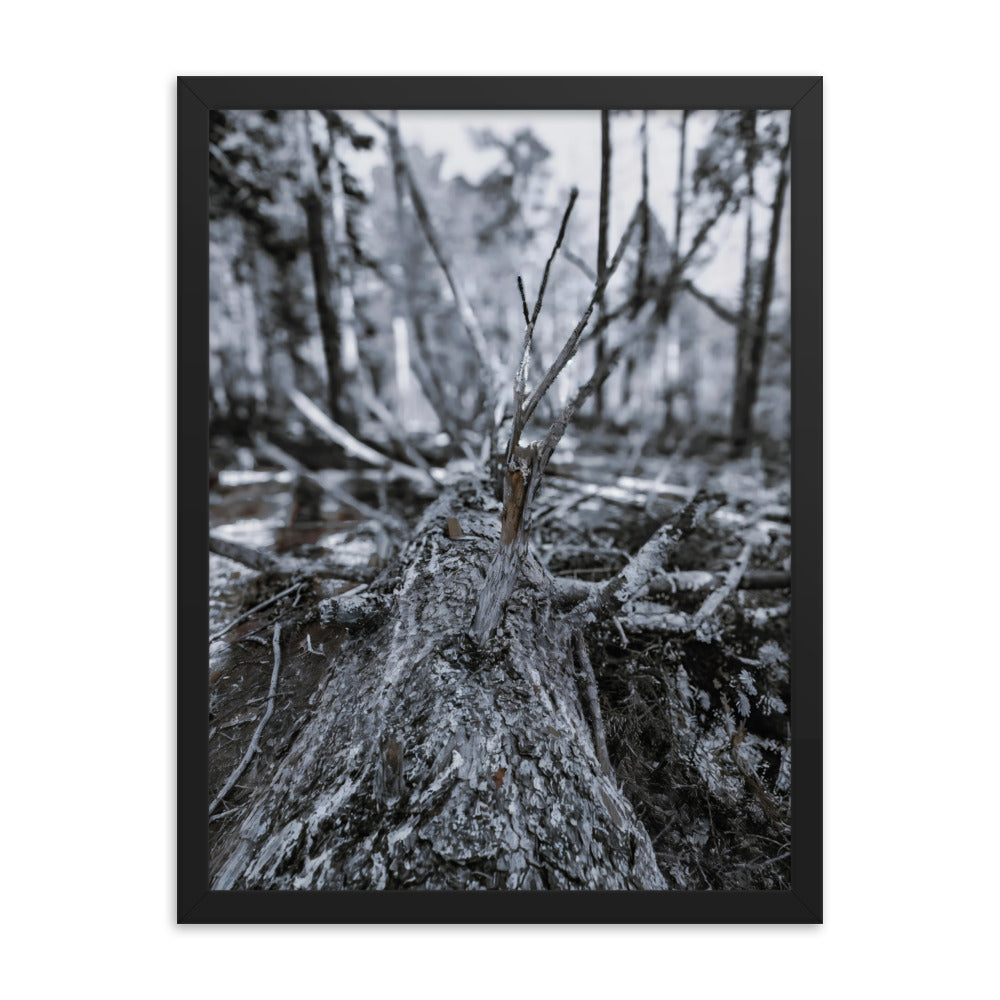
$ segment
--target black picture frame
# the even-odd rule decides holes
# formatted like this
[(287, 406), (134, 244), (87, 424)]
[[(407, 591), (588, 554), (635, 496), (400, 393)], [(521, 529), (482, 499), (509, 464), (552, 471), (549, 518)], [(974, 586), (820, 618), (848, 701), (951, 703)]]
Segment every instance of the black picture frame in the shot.
[[(178, 541), (177, 920), (181, 923), (512, 923), (822, 923), (822, 77), (479, 77), (178, 77)], [(208, 552), (207, 427), (209, 282), (208, 167), (209, 112), (214, 109), (339, 109), (657, 109), (754, 108), (791, 110), (792, 460), (792, 534), (795, 566), (792, 589), (792, 889), (784, 892), (417, 892), (413, 891), (271, 892), (210, 891), (209, 886), (207, 805), (209, 801), (207, 746)]]

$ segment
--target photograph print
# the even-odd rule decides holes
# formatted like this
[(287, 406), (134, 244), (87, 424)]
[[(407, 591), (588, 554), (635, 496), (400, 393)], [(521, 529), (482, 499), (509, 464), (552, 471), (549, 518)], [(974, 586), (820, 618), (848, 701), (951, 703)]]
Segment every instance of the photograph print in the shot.
[(785, 109), (594, 109), (590, 110), (210, 110), (208, 121), (208, 807), (205, 816), (209, 890), (657, 890), (670, 893), (787, 891), (792, 888), (792, 365), (792, 113)]

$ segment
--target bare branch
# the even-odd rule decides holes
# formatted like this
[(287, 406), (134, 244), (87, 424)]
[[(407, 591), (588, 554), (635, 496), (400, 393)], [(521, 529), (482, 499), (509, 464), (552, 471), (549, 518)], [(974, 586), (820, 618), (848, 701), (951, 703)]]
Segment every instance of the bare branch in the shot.
[(738, 586), (749, 564), (752, 552), (752, 545), (747, 542), (729, 570), (721, 586), (712, 593), (704, 602), (692, 618), (692, 625), (697, 626), (715, 614), (721, 604)]
[[(405, 524), (393, 515), (384, 512), (372, 507), (360, 500), (347, 490), (332, 482), (327, 475), (321, 483), (323, 490), (344, 506), (352, 508), (365, 518), (379, 523), (391, 531), (399, 533), (405, 529)], [(254, 439), (254, 446), (261, 454), (298, 475), (317, 476), (298, 461), (262, 435), (257, 435)]]
[[(684, 281), (680, 287), (683, 291), (687, 291), (696, 299), (704, 304), (717, 316), (724, 321), (740, 329), (744, 322), (739, 315), (726, 307), (716, 298), (698, 288), (691, 281)], [(767, 336), (773, 336), (770, 332)]]
[(514, 408), (513, 426), (507, 450), (507, 458), (508, 462), (519, 444), (520, 436), (529, 415), (525, 416), (524, 401), (526, 390), (528, 369), (534, 328), (541, 309), (552, 263), (562, 243), (569, 218), (579, 193), (575, 185), (571, 190), (568, 203), (563, 216), (554, 245), (546, 262), (534, 307), (529, 319), (523, 285), (519, 275), (518, 280), (526, 321), (521, 357), (514, 382), (513, 400)]
[(715, 226), (724, 214), (732, 199), (731, 193), (727, 192), (720, 200), (715, 212), (703, 221), (696, 234), (688, 251), (675, 266), (675, 278), (679, 276), (689, 265)]
[(577, 351), (581, 337), (589, 321), (595, 307), (622, 260), (626, 249), (640, 217), (638, 205), (631, 215), (629, 223), (603, 278), (596, 283), (585, 312), (564, 345), (558, 356), (543, 377), (525, 404), (522, 425), (527, 424), (541, 399)]
[(624, 568), (588, 598), (573, 614), (585, 620), (606, 620), (608, 616), (616, 614), (624, 604), (646, 586), (653, 575), (665, 562), (668, 555), (676, 548), (677, 544), (707, 518), (722, 503), (722, 498), (708, 495), (704, 490), (699, 490), (694, 497), (683, 509), (674, 522), (663, 525), (640, 549)]
[(426, 469), (420, 469), (391, 459), (359, 441), (332, 420), (306, 396), (298, 390), (293, 389), (289, 394), (290, 400), (303, 415), (318, 429), (347, 452), (365, 463), (390, 473), (418, 482), (423, 485), (430, 485), (437, 490), (437, 483)]
[(574, 185), (571, 189), (567, 206), (562, 219), (555, 243), (545, 264), (537, 298), (532, 313), (530, 323), (533, 327), (537, 320), (541, 307), (549, 276), (551, 266), (563, 240), (568, 222), (579, 193), (578, 189)]
[(209, 551), (213, 553), (224, 557), (262, 573), (283, 572), (288, 571), (281, 559), (268, 553), (224, 539), (218, 536), (210, 534), (209, 539)]
[(220, 638), (233, 628), (253, 615), (275, 603), (282, 598), (300, 589), (305, 585), (305, 581), (299, 581), (267, 600), (257, 605), (238, 617), (209, 638), (209, 642), (213, 642)]
[[(703, 570), (679, 570), (653, 576), (642, 590), (644, 594), (655, 597), (685, 592), (693, 593), (720, 586), (727, 575)], [(570, 577), (554, 577), (556, 592), (556, 606), (561, 610), (567, 610), (587, 600), (601, 588), (603, 584)], [(737, 585), (738, 590), (784, 590), (790, 588), (791, 578), (788, 572), (762, 570), (744, 573)]]
[(378, 397), (371, 386), (369, 378), (363, 378), (358, 388), (358, 393), (362, 403), (383, 427), (393, 443), (405, 454), (411, 465), (425, 471), (430, 477), (431, 473), (429, 464), (424, 458), (407, 440), (406, 433), (398, 419)]
[(683, 110), (680, 128), (680, 144), (677, 187), (675, 194), (675, 232), (673, 262), (675, 269), (679, 260), (679, 256), (684, 212), (684, 188), (687, 134), (687, 124), (691, 111)]
[[(548, 461), (571, 420), (587, 400), (607, 379), (620, 361), (627, 349), (642, 341), (641, 335), (628, 336), (600, 361), (590, 379), (580, 387), (572, 400), (566, 404), (548, 430), (539, 447), (543, 469)], [(649, 301), (634, 322), (634, 326), (640, 330), (647, 325), (655, 309), (655, 304)]]
[(249, 745), (242, 759), (213, 800), (209, 807), (209, 818), (240, 778), (253, 756), (259, 750), (259, 739), (262, 732), (273, 711), (278, 675), (281, 664), (281, 657), (280, 638), (281, 628), (280, 624), (276, 624), (274, 628), (273, 641), (274, 663), (265, 711), (256, 728)]
[(567, 261), (571, 263), (579, 269), (590, 282), (597, 282), (597, 276), (593, 269), (580, 257), (568, 248), (563, 248), (563, 255)]
[(520, 296), (524, 318), (526, 326), (530, 325), (531, 321), (528, 308), (523, 281), (519, 274), (517, 277), (517, 285)]
[(717, 316), (733, 326), (740, 327), (742, 323), (740, 316), (720, 303), (716, 298), (700, 290), (691, 281), (684, 281), (680, 287), (691, 294), (695, 298), (707, 306)]
[(279, 557), (209, 534), (209, 551), (247, 566), (259, 572), (305, 577), (309, 576), (370, 582), (378, 575), (379, 569), (370, 566), (348, 565), (323, 558), (316, 560), (298, 560), (287, 557)]

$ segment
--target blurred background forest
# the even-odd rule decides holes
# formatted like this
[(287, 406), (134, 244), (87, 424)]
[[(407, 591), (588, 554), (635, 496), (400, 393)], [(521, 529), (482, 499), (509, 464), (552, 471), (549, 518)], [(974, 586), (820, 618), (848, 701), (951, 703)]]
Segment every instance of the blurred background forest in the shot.
[(210, 422), (215, 466), (252, 465), (254, 441), (262, 434), (300, 456), (322, 440), (290, 399), (295, 389), (322, 405), (339, 426), (385, 449), (402, 430), (433, 459), (480, 452), (476, 421), (487, 401), (477, 387), (476, 356), (453, 292), (426, 237), (399, 162), (404, 156), (440, 246), (497, 357), (513, 373), (524, 325), (515, 277), (536, 288), (572, 184), (581, 190), (535, 331), (535, 353), (544, 370), (587, 305), (599, 262), (617, 242), (633, 205), (640, 204), (639, 230), (608, 290), (601, 336), (585, 347), (555, 385), (551, 403), (559, 407), (624, 335), (624, 321), (654, 302), (654, 317), (576, 425), (615, 437), (629, 453), (744, 454), (755, 451), (767, 461), (788, 463), (790, 370), (787, 112), (406, 112), (398, 113), (213, 111), (210, 152), (211, 383)]

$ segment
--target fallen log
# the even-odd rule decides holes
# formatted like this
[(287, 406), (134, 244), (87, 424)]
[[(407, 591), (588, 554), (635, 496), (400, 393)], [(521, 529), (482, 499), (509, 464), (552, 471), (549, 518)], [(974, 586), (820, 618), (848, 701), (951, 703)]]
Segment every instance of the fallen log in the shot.
[[(370, 592), (390, 609), (372, 631), (349, 638), (331, 664), (314, 711), (283, 760), (253, 788), (240, 821), (221, 833), (213, 851), (212, 882), (215, 889), (420, 889), (523, 888), (657, 889), (666, 887), (645, 828), (610, 773), (591, 720), (592, 686), (580, 685), (572, 626), (551, 612), (553, 592), (540, 565), (532, 560), (507, 604), (504, 621), (487, 644), (481, 646), (468, 632), (496, 543), (498, 505), (478, 484), (448, 490), (427, 511), (411, 542)], [(448, 517), (458, 517), (464, 534), (453, 540), (445, 529)]]
[(331, 559), (301, 560), (278, 556), (209, 534), (209, 551), (242, 564), (261, 573), (274, 573), (305, 578), (310, 576), (369, 582), (375, 579), (380, 571), (377, 567), (338, 563)]
[[(685, 592), (695, 592), (720, 586), (726, 574), (697, 570), (687, 570), (660, 574), (652, 578), (642, 591), (645, 596), (662, 596)], [(556, 603), (561, 610), (567, 610), (589, 598), (602, 587), (602, 583), (582, 580), (571, 577), (556, 577), (555, 584), (557, 590)], [(791, 589), (791, 574), (783, 571), (758, 570), (744, 573), (734, 589), (762, 591)]]
[(292, 390), (289, 395), (291, 401), (305, 418), (318, 430), (347, 453), (366, 464), (382, 470), (389, 475), (399, 478), (406, 478), (423, 488), (436, 492), (439, 484), (426, 468), (419, 468), (391, 459), (358, 440), (342, 427), (329, 418), (321, 409), (299, 390)]

